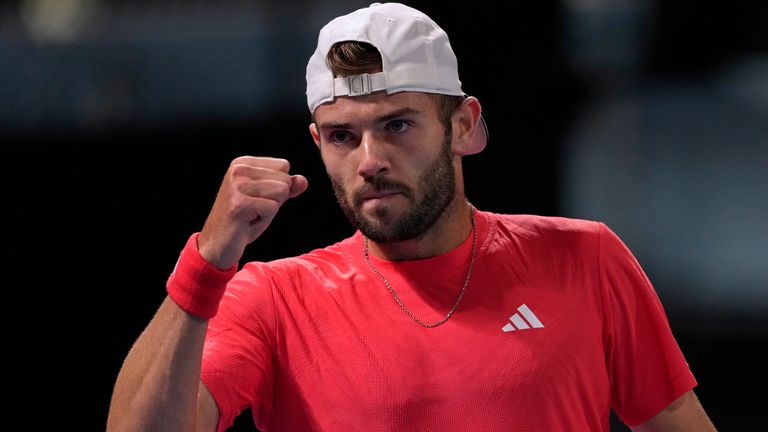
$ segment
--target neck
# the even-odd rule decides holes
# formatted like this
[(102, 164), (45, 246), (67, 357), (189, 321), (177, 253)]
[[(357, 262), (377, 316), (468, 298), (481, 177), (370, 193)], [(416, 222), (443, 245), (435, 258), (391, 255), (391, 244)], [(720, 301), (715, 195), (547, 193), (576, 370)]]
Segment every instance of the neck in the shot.
[(369, 240), (369, 253), (378, 258), (396, 261), (422, 259), (442, 254), (451, 250), (463, 242), (470, 235), (472, 228), (472, 214), (473, 208), (463, 196), (457, 196), (438, 219), (432, 227), (420, 236), (410, 240), (399, 242), (377, 243)]

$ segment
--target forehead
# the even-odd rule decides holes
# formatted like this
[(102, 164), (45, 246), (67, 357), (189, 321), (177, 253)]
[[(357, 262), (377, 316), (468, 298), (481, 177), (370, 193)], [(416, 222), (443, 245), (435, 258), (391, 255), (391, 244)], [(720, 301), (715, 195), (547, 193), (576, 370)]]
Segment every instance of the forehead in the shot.
[(314, 114), (315, 121), (319, 124), (330, 122), (345, 122), (362, 121), (388, 115), (388, 114), (405, 109), (409, 109), (424, 116), (437, 118), (437, 107), (434, 98), (427, 94), (419, 92), (400, 92), (389, 95), (381, 91), (367, 95), (350, 97), (344, 96), (337, 97), (333, 102), (323, 104), (317, 107)]

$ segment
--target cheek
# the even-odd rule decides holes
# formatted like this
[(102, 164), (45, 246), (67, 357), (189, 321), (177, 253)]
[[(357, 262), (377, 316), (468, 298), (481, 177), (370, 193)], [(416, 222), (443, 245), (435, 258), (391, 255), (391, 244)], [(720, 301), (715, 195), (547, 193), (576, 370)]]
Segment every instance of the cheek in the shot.
[(344, 185), (350, 184), (350, 177), (349, 170), (345, 168), (345, 163), (344, 161), (334, 157), (326, 155), (321, 155), (326, 172), (329, 178), (334, 185), (335, 190), (341, 187), (347, 188)]
[(331, 151), (321, 151), (321, 157), (327, 173), (334, 178), (338, 180), (345, 180), (355, 175), (357, 168), (353, 155), (349, 153), (342, 153)]
[(338, 169), (339, 161), (338, 157), (334, 153), (324, 149), (324, 146), (320, 146), (320, 156), (327, 173), (330, 175)]

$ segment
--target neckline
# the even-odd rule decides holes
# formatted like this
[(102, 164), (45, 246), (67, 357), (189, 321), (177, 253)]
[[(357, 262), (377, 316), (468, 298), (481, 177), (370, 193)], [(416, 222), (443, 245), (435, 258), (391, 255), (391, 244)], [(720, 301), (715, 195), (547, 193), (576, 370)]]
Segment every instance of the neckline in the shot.
[[(472, 234), (471, 230), (466, 238), (454, 248), (444, 253), (429, 257), (411, 260), (389, 260), (370, 255), (371, 260), (375, 266), (382, 268), (393, 269), (400, 271), (417, 271), (422, 268), (441, 268), (450, 269), (456, 266), (462, 269), (471, 252), (472, 244)], [(475, 209), (475, 229), (477, 233), (477, 242), (476, 259), (483, 253), (486, 240), (488, 236), (490, 224), (488, 213)], [(360, 266), (367, 269), (368, 265), (360, 252), (364, 244), (364, 236), (358, 229), (353, 236), (349, 251)]]

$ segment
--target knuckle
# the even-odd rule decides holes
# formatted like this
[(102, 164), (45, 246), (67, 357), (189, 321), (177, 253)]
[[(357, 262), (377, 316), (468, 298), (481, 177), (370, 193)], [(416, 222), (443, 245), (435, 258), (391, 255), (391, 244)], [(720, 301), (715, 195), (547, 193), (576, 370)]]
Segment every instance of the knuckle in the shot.
[(243, 164), (234, 164), (233, 166), (232, 164), (230, 171), (232, 176), (235, 177), (240, 177), (246, 175), (249, 169), (249, 167)]
[(286, 183), (282, 182), (279, 182), (277, 188), (277, 192), (281, 200), (285, 200), (288, 196), (290, 192), (290, 185)]
[(241, 194), (247, 194), (249, 190), (249, 182), (241, 180), (236, 180), (234, 181), (233, 182), (233, 189), (237, 192)]
[(229, 203), (230, 201), (230, 206), (233, 212), (236, 213), (240, 211), (243, 208), (247, 206), (245, 201), (242, 195), (238, 194), (233, 194), (230, 198)]
[(234, 159), (230, 162), (230, 167), (234, 167), (234, 166), (243, 164), (249, 158), (245, 156), (241, 156)]
[(278, 159), (278, 166), (280, 171), (282, 171), (286, 173), (290, 171), (290, 163), (288, 160), (284, 159)]
[(269, 215), (270, 217), (277, 213), (279, 209), (280, 205), (281, 204), (277, 202), (272, 200), (268, 200), (264, 202), (265, 215)]

